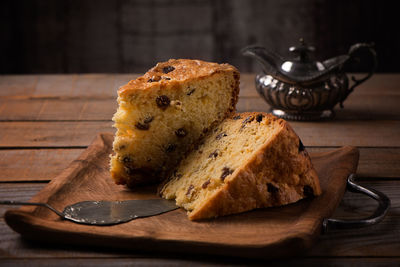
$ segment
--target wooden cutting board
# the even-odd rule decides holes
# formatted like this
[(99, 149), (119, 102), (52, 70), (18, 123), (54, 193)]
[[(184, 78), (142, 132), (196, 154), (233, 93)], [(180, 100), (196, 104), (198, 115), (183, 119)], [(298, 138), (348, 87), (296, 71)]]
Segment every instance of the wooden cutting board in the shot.
[[(309, 248), (320, 234), (323, 219), (331, 216), (339, 203), (345, 190), (348, 174), (356, 172), (359, 154), (355, 147), (344, 147), (330, 152), (310, 155), (319, 175), (323, 194), (316, 198), (281, 207), (255, 210), (250, 212), (197, 222), (188, 221), (185, 210), (180, 209), (157, 216), (134, 220), (127, 223), (111, 226), (95, 226), (81, 225), (60, 219), (57, 215), (42, 207), (26, 206), (6, 212), (5, 219), (8, 225), (23, 236), (27, 238), (49, 242), (56, 244), (63, 243), (78, 245), (86, 245), (143, 250), (182, 253), (193, 253), (225, 255), (258, 258), (273, 258), (297, 254)], [(69, 167), (56, 177), (30, 201), (35, 202), (46, 202), (62, 211), (65, 206), (81, 201), (90, 200), (118, 200), (156, 198), (155, 187), (139, 188), (135, 192), (114, 184), (109, 173), (109, 154), (111, 153), (113, 136), (109, 134), (99, 134), (90, 146)]]

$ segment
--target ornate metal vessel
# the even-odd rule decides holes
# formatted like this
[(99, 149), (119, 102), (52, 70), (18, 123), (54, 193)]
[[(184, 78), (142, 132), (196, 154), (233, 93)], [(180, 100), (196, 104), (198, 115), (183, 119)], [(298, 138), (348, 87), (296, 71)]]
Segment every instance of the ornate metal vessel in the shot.
[[(288, 48), (290, 51), (298, 55), (296, 58), (288, 60), (284, 59), (275, 53), (259, 46), (248, 46), (242, 50), (242, 54), (255, 58), (261, 65), (264, 73), (260, 74), (256, 76), (256, 88), (258, 92), (271, 107), (271, 112), (275, 115), (282, 118), (292, 120), (315, 120), (334, 117), (334, 113), (333, 108), (338, 102), (343, 109), (343, 103), (347, 97), (353, 90), (357, 86), (371, 77), (376, 68), (377, 63), (376, 54), (371, 44), (358, 43), (351, 46), (348, 54), (335, 57), (322, 62), (310, 60), (309, 53), (316, 49), (311, 46), (307, 46), (301, 38), (300, 41), (300, 46)], [(353, 76), (351, 77), (353, 83), (349, 88), (349, 80), (343, 69), (344, 64), (351, 59), (353, 59), (356, 52), (364, 48), (372, 58), (371, 69), (367, 75), (361, 79), (357, 79)]]

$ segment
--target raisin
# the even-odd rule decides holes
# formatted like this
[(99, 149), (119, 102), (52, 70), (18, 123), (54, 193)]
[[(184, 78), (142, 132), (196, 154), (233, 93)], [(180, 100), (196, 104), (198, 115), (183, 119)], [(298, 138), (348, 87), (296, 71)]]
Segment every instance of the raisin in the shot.
[(149, 83), (153, 82), (157, 82), (161, 80), (161, 77), (159, 76), (152, 76), (148, 81)]
[(124, 156), (122, 160), (124, 163), (128, 163), (132, 162), (132, 158), (128, 155)]
[(177, 172), (177, 170), (174, 170), (173, 175), (178, 181), (183, 175), (182, 174)]
[(153, 121), (153, 116), (146, 116), (143, 122), (146, 124), (147, 124)]
[(201, 154), (204, 152), (201, 150), (199, 150), (198, 153)]
[(165, 151), (168, 153), (172, 153), (171, 152), (175, 151), (176, 147), (177, 147), (176, 144), (168, 144)]
[(141, 123), (139, 122), (135, 124), (135, 127), (140, 130), (148, 130), (150, 127), (150, 125), (146, 123)]
[(171, 101), (170, 101), (169, 97), (165, 95), (161, 95), (156, 98), (156, 102), (157, 106), (161, 108), (165, 108), (169, 106)]
[(187, 94), (188, 96), (192, 95), (195, 91), (195, 88), (191, 89)]
[(208, 128), (204, 128), (202, 132), (204, 133), (204, 134), (208, 132)]
[(175, 131), (175, 135), (179, 137), (185, 137), (187, 135), (187, 131), (183, 128), (180, 128)]
[(254, 120), (254, 116), (248, 116), (245, 120), (244, 119), (242, 123), (243, 125), (251, 122)]
[(209, 154), (208, 158), (212, 158), (212, 157), (216, 158), (218, 155), (218, 150), (215, 150), (215, 151)]
[(175, 70), (176, 69), (172, 66), (166, 66), (165, 68), (164, 66), (162, 70), (164, 74), (166, 74)]
[(314, 191), (312, 187), (308, 185), (305, 185), (303, 188), (303, 195), (306, 197), (313, 197), (314, 195)]
[(225, 178), (230, 175), (234, 172), (233, 170), (227, 167), (225, 167), (222, 169), (222, 173), (220, 178), (223, 182)]
[(245, 129), (246, 124), (252, 122), (254, 120), (254, 116), (248, 116), (247, 118), (242, 121), (242, 125), (240, 129), (241, 131), (244, 127)]
[(205, 190), (210, 183), (210, 179), (209, 179), (203, 183), (202, 186), (203, 190), (204, 188)]
[(299, 140), (299, 144), (298, 151), (299, 153), (305, 150), (305, 147), (300, 139)]
[(238, 115), (234, 117), (233, 116), (233, 120), (238, 120), (242, 118), (240, 117), (242, 116)]
[(126, 144), (125, 146), (124, 144), (119, 146), (115, 149), (118, 151), (124, 150), (126, 148)]
[(193, 184), (192, 186), (191, 184), (188, 188), (187, 193), (186, 191), (186, 196), (190, 196), (191, 193), (194, 188)]
[(261, 122), (263, 119), (264, 115), (262, 114), (258, 114), (256, 117), (256, 121), (259, 122)]
[(151, 175), (155, 172), (154, 171), (148, 168), (142, 167), (144, 168), (135, 168), (132, 166), (125, 166), (124, 168), (127, 174), (133, 176), (133, 175), (140, 176), (153, 176)]
[(124, 168), (125, 172), (129, 175), (131, 175), (135, 173), (135, 169), (129, 166), (124, 166)]
[(271, 183), (267, 183), (267, 191), (272, 194), (274, 194), (278, 192), (280, 190), (272, 184)]
[(216, 140), (220, 140), (222, 137), (226, 137), (228, 135), (224, 132), (221, 133), (216, 136)]

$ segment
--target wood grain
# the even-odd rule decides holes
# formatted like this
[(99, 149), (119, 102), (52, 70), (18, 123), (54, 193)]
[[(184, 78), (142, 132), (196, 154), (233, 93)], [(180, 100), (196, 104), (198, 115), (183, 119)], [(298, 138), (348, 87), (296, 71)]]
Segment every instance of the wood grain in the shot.
[(110, 121), (117, 108), (117, 103), (114, 98), (104, 99), (82, 99), (53, 99), (9, 100), (0, 100), (0, 120), (7, 121), (22, 121), (26, 120), (35, 121), (51, 120), (62, 121), (68, 120), (73, 121), (82, 121), (86, 120), (97, 121)]
[[(24, 201), (28, 201), (36, 194), (48, 184), (46, 183), (2, 183), (0, 187), (0, 198), (1, 200)], [(9, 209), (13, 207), (13, 206), (0, 205), (0, 219), (4, 219), (4, 213)]]
[[(116, 88), (138, 75), (132, 74), (73, 74), (69, 75), (0, 75), (0, 199), (28, 200), (46, 185), (46, 181), (60, 173), (74, 161), (99, 131), (113, 131), (110, 119), (116, 108)], [(337, 115), (334, 121), (318, 123), (291, 123), (302, 139), (310, 153), (325, 153), (339, 146), (349, 144), (359, 146), (360, 154), (358, 177), (367, 179), (359, 183), (386, 193), (392, 199), (392, 207), (386, 219), (378, 225), (368, 228), (351, 231), (335, 231), (319, 237), (315, 246), (299, 259), (278, 261), (278, 265), (292, 263), (311, 264), (320, 266), (329, 263), (343, 265), (356, 265), (395, 264), (400, 260), (398, 236), (400, 236), (399, 219), (400, 197), (398, 192), (400, 175), (399, 123), (400, 117), (400, 76), (396, 74), (380, 74), (374, 76), (355, 90), (346, 101), (344, 109), (335, 108)], [(78, 257), (83, 264), (102, 263), (107, 266), (120, 263), (135, 262), (185, 265), (189, 263), (214, 264), (227, 263), (227, 258), (216, 258), (208, 255), (208, 262), (199, 257), (183, 255), (173, 257), (160, 254), (147, 254), (142, 251), (129, 251), (96, 249), (91, 246), (53, 246), (22, 239), (6, 225), (2, 217), (7, 208), (0, 206), (0, 265), (15, 264), (24, 264), (27, 258), (31, 259), (30, 263), (40, 265), (57, 263), (61, 260), (64, 264), (76, 264)], [(334, 216), (341, 218), (357, 218), (370, 215), (376, 206), (375, 202), (361, 195), (346, 193)], [(258, 95), (254, 87), (254, 74), (245, 74), (241, 75), (241, 90), (238, 111), (266, 111), (270, 108)], [(244, 264), (260, 262), (245, 260)], [(240, 260), (232, 260), (232, 264), (240, 263)], [(22, 181), (33, 181), (37, 183), (26, 183)]]
[[(400, 121), (384, 120), (378, 121), (340, 121), (324, 122), (317, 124), (310, 122), (291, 122), (290, 124), (301, 138), (306, 146), (325, 146), (336, 147), (348, 145), (363, 147), (400, 147), (400, 140), (396, 137), (400, 136)], [(48, 121), (50, 122), (0, 122), (0, 147), (54, 147), (77, 146), (88, 146), (96, 134), (102, 132), (114, 132), (112, 126), (112, 122), (94, 121), (60, 122)], [(373, 131), (370, 129), (373, 124)]]
[[(315, 246), (310, 249), (306, 255), (310, 261), (315, 256), (318, 263), (318, 258), (323, 257), (325, 261), (334, 261), (333, 257), (359, 257), (366, 254), (370, 256), (389, 257), (398, 257), (399, 245), (397, 238), (400, 234), (400, 197), (398, 189), (400, 185), (399, 181), (388, 180), (386, 181), (365, 181), (357, 182), (363, 186), (370, 187), (385, 193), (392, 200), (391, 207), (386, 219), (378, 225), (370, 227), (364, 229), (335, 231), (320, 236)], [(95, 248), (66, 246), (58, 245), (59, 246), (40, 244), (39, 247), (37, 242), (29, 242), (20, 239), (18, 234), (12, 231), (1, 218), (5, 211), (10, 208), (5, 206), (0, 206), (0, 236), (4, 237), (0, 243), (0, 258), (4, 259), (11, 256), (21, 258), (64, 258), (69, 257), (92, 258), (103, 258), (110, 257), (114, 259), (120, 258), (133, 257), (135, 252), (106, 250), (100, 250)], [(362, 195), (346, 192), (340, 204), (332, 217), (349, 219), (354, 218), (360, 218), (371, 214), (376, 207), (376, 202)], [(0, 194), (6, 198), (12, 200), (27, 200), (34, 196), (42, 188), (47, 184), (27, 183), (25, 184), (3, 184), (0, 188)], [(146, 253), (140, 257), (146, 259)], [(220, 260), (226, 260), (226, 258), (220, 258)], [(163, 257), (162, 254), (156, 257)]]
[(75, 160), (84, 149), (11, 149), (0, 150), (0, 181), (4, 182), (5, 181), (48, 181), (60, 173), (64, 169), (74, 160)]
[(84, 147), (88, 146), (98, 132), (114, 132), (111, 121), (109, 122), (0, 122), (0, 146), (5, 147)]
[(56, 98), (116, 98), (118, 88), (131, 80), (136, 78), (141, 75), (135, 74), (77, 74), (59, 75), (55, 74), (43, 75), (4, 75), (0, 76), (0, 96), (4, 99), (38, 99), (43, 98), (47, 99)]
[[(100, 120), (111, 120), (111, 119), (117, 108), (116, 98), (95, 98), (81, 97), (77, 98), (71, 97), (60, 97), (62, 98), (48, 99), (38, 98), (17, 100), (15, 99), (0, 99), (0, 120), (6, 121), (33, 120)], [(346, 101), (344, 110), (338, 107), (335, 108), (336, 116), (335, 120), (376, 120), (382, 118), (389, 120), (400, 120), (400, 95), (385, 95), (380, 96), (366, 95), (362, 95), (358, 97), (352, 96)], [(256, 111), (269, 112), (270, 107), (261, 97), (240, 97), (237, 106), (237, 111), (241, 112)], [(385, 105), (378, 104), (385, 103)]]
[(304, 139), (304, 144), (307, 146), (342, 146), (349, 145), (361, 147), (400, 147), (400, 141), (398, 137), (400, 135), (400, 121), (381, 120), (373, 121), (362, 121), (357, 120), (353, 121), (336, 121), (317, 124), (310, 122), (291, 122), (290, 124), (294, 129), (300, 138)]
[[(398, 164), (400, 161), (400, 148), (359, 148), (360, 153), (360, 157), (357, 172), (357, 176), (361, 178), (393, 178), (400, 179), (400, 164)], [(307, 150), (311, 153), (319, 153), (328, 151), (333, 149), (331, 148), (327, 148), (307, 147)]]
[[(68, 149), (59, 148), (61, 149), (4, 149), (0, 150), (0, 182), (48, 181), (60, 173), (64, 169), (84, 151), (84, 148)], [(358, 177), (363, 178), (393, 178), (400, 179), (400, 165), (397, 163), (400, 162), (400, 149), (396, 148), (359, 148), (360, 154), (359, 164), (357, 172)], [(335, 148), (308, 147), (307, 149), (311, 154), (331, 151)], [(24, 162), (24, 167), (21, 167), (21, 162)]]
[(35, 90), (39, 76), (40, 75), (0, 75), (0, 97), (4, 98), (5, 97), (25, 97), (32, 94)]
[[(268, 258), (296, 253), (310, 246), (320, 232), (322, 219), (331, 215), (340, 201), (345, 188), (347, 176), (355, 170), (358, 160), (358, 151), (351, 146), (331, 152), (313, 156), (314, 164), (319, 175), (323, 194), (318, 198), (272, 209), (262, 209), (203, 222), (192, 222), (188, 220), (184, 211), (180, 209), (164, 214), (109, 227), (100, 227), (80, 225), (65, 221), (60, 221), (59, 217), (46, 209), (27, 206), (19, 210), (9, 211), (5, 214), (6, 222), (15, 230), (25, 236), (41, 240), (49, 240), (70, 243), (98, 244), (103, 243), (118, 247), (152, 249), (160, 251), (219, 254), (224, 255), (241, 255), (245, 257)], [(117, 200), (144, 198), (154, 198), (156, 191), (141, 188), (134, 191), (128, 191), (123, 187), (114, 184), (109, 173), (108, 164), (113, 138), (112, 134), (104, 134), (97, 137), (89, 148), (62, 173), (31, 200), (35, 202), (47, 202), (58, 210), (69, 204), (90, 199)], [(268, 236), (259, 235), (259, 231), (268, 231)]]
[[(116, 96), (118, 87), (137, 77), (141, 74), (63, 74), (61, 75), (53, 74), (43, 75), (33, 74), (31, 75), (0, 75), (0, 97), (5, 98), (56, 98), (67, 97), (65, 98), (91, 97), (95, 98), (104, 97), (115, 98)], [(395, 74), (380, 74), (375, 75), (366, 82), (357, 87), (346, 102), (350, 101), (351, 96), (365, 96), (372, 95), (378, 97), (389, 95), (400, 95), (400, 77)], [(255, 89), (255, 74), (251, 73), (242, 73), (240, 84), (240, 96), (247, 97), (260, 97)], [(361, 77), (362, 75), (356, 73), (355, 77)]]
[[(131, 74), (120, 75), (110, 74), (89, 74), (75, 75), (33, 75), (25, 77), (21, 77), (21, 81), (16, 81), (16, 76), (5, 75), (0, 78), (0, 88), (3, 87), (2, 95), (0, 99), (0, 120), (110, 120), (116, 109), (116, 98), (117, 88), (139, 75)], [(354, 119), (365, 120), (374, 120), (382, 118), (393, 120), (400, 120), (400, 98), (399, 87), (393, 86), (396, 76), (386, 74), (375, 77), (370, 81), (372, 85), (365, 84), (353, 92), (346, 101), (344, 109), (335, 108), (337, 120), (350, 120)], [(268, 112), (270, 107), (257, 93), (254, 86), (254, 74), (243, 74), (241, 78), (241, 89), (239, 102), (236, 109), (240, 112), (251, 111), (261, 111)], [(22, 88), (24, 83), (27, 88)], [(378, 86), (379, 82), (383, 85)]]

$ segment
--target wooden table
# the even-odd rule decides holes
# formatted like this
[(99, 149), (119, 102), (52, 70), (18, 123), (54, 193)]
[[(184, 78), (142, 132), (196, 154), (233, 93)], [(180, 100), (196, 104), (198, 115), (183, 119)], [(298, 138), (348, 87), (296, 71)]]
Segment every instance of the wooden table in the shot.
[[(87, 74), (83, 75), (0, 75), (0, 199), (17, 200), (28, 200), (47, 184), (50, 179), (62, 170), (84, 150), (98, 132), (113, 132), (111, 118), (116, 109), (116, 88), (138, 75), (118, 74)], [(372, 187), (385, 193), (391, 198), (392, 206), (386, 218), (379, 224), (365, 229), (332, 231), (321, 236), (313, 248), (299, 258), (285, 260), (277, 263), (300, 263), (305, 265), (350, 264), (358, 265), (373, 264), (394, 264), (400, 261), (400, 74), (378, 74), (357, 88), (345, 103), (345, 109), (337, 109), (336, 120), (325, 122), (291, 122), (310, 152), (320, 152), (346, 145), (358, 146), (360, 153), (358, 180), (361, 185)], [(259, 261), (216, 257), (202, 257), (186, 255), (159, 255), (81, 247), (48, 245), (25, 240), (7, 226), (2, 218), (7, 207), (0, 205), (0, 265), (14, 264), (59, 265), (124, 265), (128, 264), (185, 265), (253, 264)], [(359, 194), (346, 193), (340, 206), (334, 216), (344, 218), (360, 218), (371, 214), (377, 206), (375, 202)], [(253, 75), (243, 74), (241, 81), (240, 99), (237, 107), (238, 111), (268, 111), (269, 107), (257, 94), (254, 88)]]

